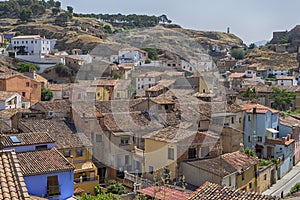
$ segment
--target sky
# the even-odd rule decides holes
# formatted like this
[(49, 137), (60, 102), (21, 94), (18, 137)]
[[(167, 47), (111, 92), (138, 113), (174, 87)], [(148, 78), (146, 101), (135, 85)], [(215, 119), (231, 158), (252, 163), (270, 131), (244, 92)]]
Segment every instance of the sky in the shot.
[(178, 24), (184, 28), (199, 30), (218, 31), (226, 32), (228, 26), (230, 28), (230, 32), (236, 35), (242, 39), (244, 43), (248, 44), (262, 40), (271, 40), (273, 31), (283, 31), (292, 29), (295, 25), (300, 24), (300, 1), (298, 0), (247, 0), (61, 0), (63, 9), (71, 5), (76, 13), (90, 13), (115, 14), (119, 13), (124, 14), (137, 14), (158, 15), (166, 14), (172, 22)]

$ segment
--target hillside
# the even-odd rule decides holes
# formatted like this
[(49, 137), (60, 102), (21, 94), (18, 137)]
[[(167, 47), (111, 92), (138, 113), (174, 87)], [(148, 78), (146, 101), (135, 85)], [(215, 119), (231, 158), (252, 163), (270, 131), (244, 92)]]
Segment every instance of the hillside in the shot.
[(298, 66), (297, 59), (297, 53), (279, 52), (275, 52), (271, 50), (269, 50), (265, 47), (261, 47), (263, 48), (257, 48), (249, 53), (245, 58), (248, 62), (252, 64), (257, 63), (263, 66), (272, 66), (276, 68), (289, 68), (287, 69), (293, 68), (297, 68)]

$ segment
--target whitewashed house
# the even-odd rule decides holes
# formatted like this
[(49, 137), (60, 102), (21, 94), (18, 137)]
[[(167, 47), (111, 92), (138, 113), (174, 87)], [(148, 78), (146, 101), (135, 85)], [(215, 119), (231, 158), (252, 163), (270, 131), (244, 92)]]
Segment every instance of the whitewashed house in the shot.
[[(130, 49), (125, 49), (119, 50), (118, 55), (118, 63), (121, 64), (134, 64), (134, 66), (139, 66), (143, 64), (144, 64), (145, 60), (149, 59), (148, 58), (148, 53), (145, 51), (144, 51), (137, 49), (132, 49), (128, 48)], [(112, 57), (111, 59), (113, 59)]]
[(56, 41), (55, 39), (47, 39), (38, 35), (28, 35), (26, 36), (20, 36), (14, 37), (11, 39), (11, 43), (12, 49), (14, 49), (17, 53), (21, 50), (19, 49), (23, 49), (24, 51), (23, 53), (27, 55), (46, 55), (50, 53), (54, 48)]
[(212, 70), (213, 66), (213, 62), (210, 56), (208, 55), (200, 55), (198, 60), (195, 60), (193, 59), (188, 62), (184, 60), (181, 61), (181, 69), (185, 71), (187, 71), (191, 73), (200, 72), (208, 71)]
[(297, 77), (295, 76), (279, 76), (277, 79), (277, 85), (290, 86), (296, 86), (298, 83)]
[(22, 104), (21, 95), (15, 92), (0, 91), (0, 110), (3, 110), (17, 108), (22, 108)]

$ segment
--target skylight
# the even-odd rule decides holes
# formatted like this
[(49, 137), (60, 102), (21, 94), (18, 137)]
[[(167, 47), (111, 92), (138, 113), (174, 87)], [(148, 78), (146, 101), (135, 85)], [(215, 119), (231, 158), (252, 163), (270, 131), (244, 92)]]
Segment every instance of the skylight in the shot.
[(13, 143), (20, 143), (20, 141), (18, 137), (16, 136), (10, 136), (10, 140), (11, 139)]

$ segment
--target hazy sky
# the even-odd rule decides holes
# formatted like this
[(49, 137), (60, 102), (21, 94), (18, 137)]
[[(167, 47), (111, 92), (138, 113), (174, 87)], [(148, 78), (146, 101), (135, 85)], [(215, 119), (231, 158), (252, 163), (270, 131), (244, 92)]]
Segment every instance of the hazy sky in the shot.
[(229, 26), (231, 32), (240, 37), (245, 43), (249, 43), (264, 40), (270, 40), (272, 37), (272, 32), (280, 30), (289, 30), (297, 24), (300, 24), (300, 0), (235, 0), (126, 0), (61, 0), (63, 9), (68, 5), (73, 7), (75, 13), (110, 13), (158, 15), (165, 14), (175, 23), (180, 25), (185, 28), (190, 28), (198, 30), (225, 31)]

